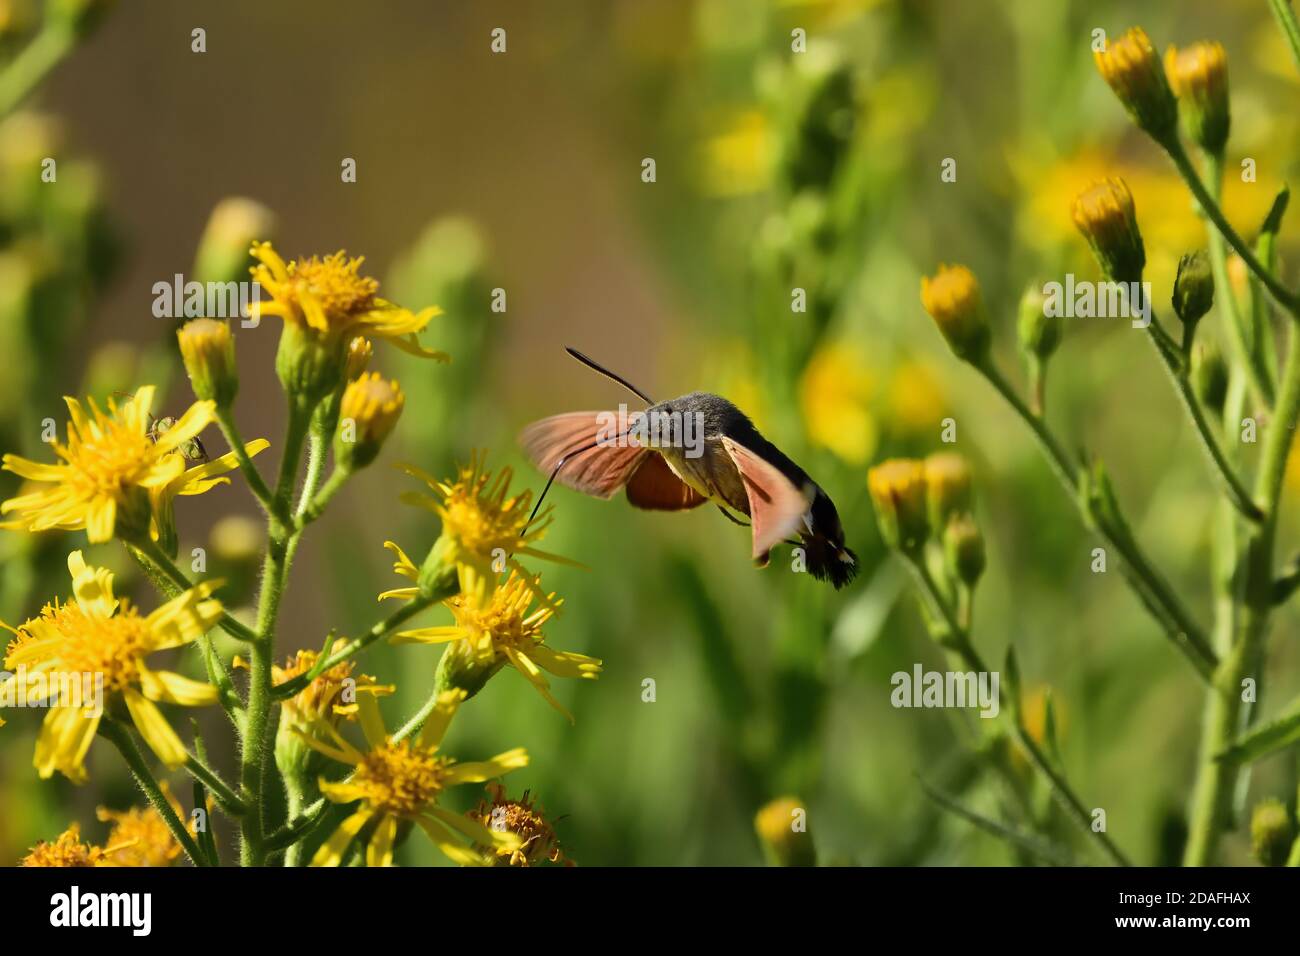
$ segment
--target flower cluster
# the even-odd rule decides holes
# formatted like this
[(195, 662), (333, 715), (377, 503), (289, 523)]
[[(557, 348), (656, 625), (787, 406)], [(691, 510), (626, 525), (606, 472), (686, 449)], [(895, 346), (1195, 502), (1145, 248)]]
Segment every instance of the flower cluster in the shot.
[[(240, 863), (392, 864), (397, 847), (414, 825), (453, 861), (467, 865), (561, 861), (554, 829), (528, 797), (511, 803), (494, 783), (492, 808), (468, 816), (439, 805), (448, 787), (489, 782), (530, 762), (524, 748), (509, 749), (485, 761), (461, 761), (447, 753), (443, 743), (456, 710), (500, 669), (513, 666), (566, 717), (544, 674), (591, 679), (602, 669), (595, 658), (552, 650), (541, 631), (563, 604), (518, 562), (523, 556), (562, 561), (535, 546), (552, 522), (549, 512), (533, 516), (530, 493), (511, 494), (508, 469), (492, 476), (479, 456), (445, 483), (419, 473), (438, 497), (418, 499), (441, 519), (442, 531), (420, 568), (389, 541), (413, 587), (385, 595), (406, 598), (405, 606), (356, 640), (333, 636), (320, 651), (298, 650), (282, 667), (273, 664), (280, 602), (301, 537), (353, 474), (376, 460), (403, 415), (407, 400), (397, 383), (367, 369), (377, 338), (423, 358), (448, 359), (418, 341), (437, 309), (407, 310), (379, 297), (379, 284), (343, 253), (284, 261), (266, 241), (251, 244), (251, 272), (271, 299), (252, 305), (251, 322), (274, 316), (283, 320), (275, 362), (287, 399), (287, 423), (278, 478), (267, 482), (253, 460), (270, 443), (240, 440), (233, 407), (239, 388), (235, 338), (227, 321), (195, 317), (177, 329), (178, 348), (197, 400), (178, 417), (153, 418), (154, 387), (144, 385), (122, 402), (66, 399), (70, 417), (64, 442), (53, 442), (54, 464), (5, 454), (2, 465), (28, 483), (0, 506), (7, 528), (25, 532), (82, 531), (92, 546), (118, 540), (165, 597), (151, 612), (116, 593), (114, 572), (73, 549), (66, 559), (72, 588), (8, 631), (0, 706), (38, 706), (46, 711), (32, 761), (41, 778), (58, 772), (79, 785), (90, 777), (87, 757), (97, 735), (112, 742), (150, 801), (148, 809), (100, 810), (100, 820), (112, 827), (104, 846), (86, 844), (76, 823), (55, 840), (35, 846), (23, 866), (166, 866), (184, 854), (200, 867), (219, 863), (207, 813), (218, 810), (239, 826)], [(193, 580), (177, 564), (176, 500), (226, 484), (237, 469), (266, 513), (264, 568), (254, 624), (238, 619), (222, 604), (220, 578)], [(356, 670), (354, 655), (379, 638), (447, 645), (424, 707), (394, 733), (387, 730), (378, 703), (396, 689)], [(171, 707), (222, 706), (238, 736), (239, 784), (231, 785), (208, 763), (203, 740), (184, 741), (166, 711)], [(188, 826), (166, 780), (155, 777), (148, 755), (169, 772), (189, 772), (204, 800)], [(192, 647), (200, 651), (203, 679), (155, 666), (155, 652)], [(453, 614), (453, 625), (402, 628), (413, 616), (441, 603)], [(231, 450), (210, 460), (198, 436), (215, 423)], [(225, 659), (210, 633), (219, 627), (244, 646)], [(268, 806), (289, 807), (275, 835)], [(273, 735), (275, 762), (264, 766), (263, 745)], [(365, 746), (351, 744), (343, 731), (357, 725)], [(247, 673), (245, 690), (236, 688), (234, 671)], [(306, 447), (313, 462), (299, 482)]]

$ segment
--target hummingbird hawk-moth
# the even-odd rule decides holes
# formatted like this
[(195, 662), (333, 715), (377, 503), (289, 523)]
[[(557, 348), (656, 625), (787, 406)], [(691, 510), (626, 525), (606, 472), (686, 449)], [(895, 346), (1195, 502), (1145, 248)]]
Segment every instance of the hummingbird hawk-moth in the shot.
[(767, 565), (772, 547), (797, 535), (790, 543), (803, 548), (809, 573), (840, 588), (852, 580), (858, 568), (855, 554), (845, 546), (843, 529), (833, 501), (808, 474), (759, 432), (746, 415), (725, 397), (697, 391), (659, 404), (624, 379), (573, 348), (566, 349), (574, 358), (629, 389), (649, 406), (624, 428), (611, 427), (618, 413), (589, 411), (560, 414), (527, 425), (519, 440), (530, 461), (550, 476), (542, 497), (554, 481), (590, 496), (607, 499), (623, 488), (631, 505), (647, 510), (678, 511), (691, 509), (710, 501), (731, 521), (746, 525), (736, 514), (746, 517), (752, 532), (752, 556), (758, 567)]

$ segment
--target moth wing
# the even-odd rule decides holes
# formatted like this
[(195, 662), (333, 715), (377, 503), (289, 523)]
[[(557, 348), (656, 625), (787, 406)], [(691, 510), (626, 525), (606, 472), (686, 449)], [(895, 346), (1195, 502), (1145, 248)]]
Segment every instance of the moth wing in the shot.
[(651, 453), (644, 458), (636, 468), (626, 486), (626, 492), (629, 502), (636, 507), (649, 510), (677, 511), (691, 509), (704, 503), (707, 499), (678, 477), (659, 453)]
[(761, 457), (727, 436), (723, 436), (722, 444), (740, 473), (747, 495), (752, 529), (753, 557), (756, 561), (765, 558), (771, 548), (791, 534), (803, 524), (803, 516), (809, 511), (809, 503), (805, 495), (781, 471)]
[(627, 483), (644, 456), (658, 457), (645, 448), (632, 444), (634, 438), (621, 445), (612, 439), (608, 444), (595, 445), (599, 438), (608, 437), (608, 417), (617, 413), (588, 411), (560, 414), (532, 423), (520, 432), (519, 441), (526, 455), (541, 472), (550, 474), (562, 460), (566, 463), (556, 476), (556, 481), (565, 486), (594, 497), (608, 499)]

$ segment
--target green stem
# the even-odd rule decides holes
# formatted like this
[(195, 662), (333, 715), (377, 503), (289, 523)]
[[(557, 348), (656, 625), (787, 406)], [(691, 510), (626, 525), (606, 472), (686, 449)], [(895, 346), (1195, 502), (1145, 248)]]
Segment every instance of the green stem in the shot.
[(76, 33), (64, 24), (47, 24), (0, 74), (0, 117), (7, 116), (25, 100), (45, 78), (74, 48), (76, 41)]
[(331, 473), (326, 482), (310, 500), (305, 496), (296, 516), (296, 527), (300, 530), (318, 518), (331, 500), (346, 483), (351, 473), (345, 469), (336, 467)]
[[(146, 536), (126, 542), (128, 550), (143, 567), (163, 593), (170, 598), (177, 596), (195, 585), (156, 544)], [(218, 625), (240, 641), (251, 642), (256, 639), (255, 633), (224, 610)]]
[[(1015, 722), (1016, 738), (1026, 752), (1035, 768), (1042, 774), (1053, 792), (1070, 817), (1090, 836), (1096, 836), (1105, 855), (1118, 866), (1131, 866), (1130, 862), (1105, 832), (1093, 832), (1092, 819), (1085, 806), (1064, 777), (1052, 767), (1017, 718)], [(966, 667), (978, 673), (991, 673), (974, 646), (967, 631), (960, 624), (957, 614), (946, 599), (923, 559), (904, 556), (920, 582), (923, 591), (947, 627), (948, 633), (944, 645), (958, 654)], [(1006, 707), (1010, 702), (999, 684), (999, 707)]]
[(273, 494), (256, 466), (245, 450), (245, 446), (230, 408), (218, 406), (216, 412), (216, 420), (228, 444), (235, 455), (241, 471), (252, 492), (268, 515), (273, 514), (274, 504)]
[(1228, 222), (1219, 205), (1209, 193), (1181, 143), (1176, 140), (1167, 149), (1168, 154), (1203, 211), (1223, 237), (1279, 304), (1294, 315), (1300, 312), (1300, 297), (1285, 287), (1263, 264), (1252, 249)]
[(310, 407), (291, 398), (283, 452), (269, 522), (269, 533), (258, 610), (255, 640), (251, 648), (247, 713), (240, 758), (241, 797), (251, 810), (241, 819), (241, 866), (264, 866), (267, 852), (263, 839), (263, 781), (269, 735), (274, 638), (279, 609), (287, 578), (290, 542), (293, 536), (289, 525), (277, 516), (288, 514), (312, 411)]
[[(1227, 252), (1224, 240), (1217, 228), (1207, 228), (1207, 241), (1216, 294), (1216, 302), (1221, 309), (1234, 356), (1247, 374), (1249, 383), (1257, 401), (1270, 408), (1275, 399), (1275, 385), (1272, 369), (1263, 364), (1260, 349), (1252, 347), (1227, 268)], [(1223, 156), (1206, 153), (1206, 161), (1211, 197), (1217, 204), (1221, 198), (1223, 175)], [(1225, 423), (1234, 430), (1239, 426), (1239, 420), (1230, 420)]]
[(1223, 831), (1231, 826), (1234, 793), (1241, 768), (1239, 761), (1220, 757), (1237, 739), (1242, 723), (1242, 681), (1251, 676), (1260, 658), (1273, 602), (1273, 556), (1282, 487), (1296, 424), (1300, 416), (1300, 326), (1292, 323), (1276, 413), (1265, 438), (1256, 491), (1266, 518), (1248, 542), (1240, 571), (1243, 584), (1243, 611), (1238, 633), (1232, 651), (1223, 661), (1208, 694), (1198, 776), (1194, 789), (1189, 838), (1184, 857), (1185, 864), (1196, 867), (1213, 863)]
[(1300, 27), (1294, 10), (1288, 0), (1268, 0), (1271, 10), (1286, 38), (1297, 67), (1300, 68)]
[(227, 783), (211, 768), (197, 756), (189, 753), (185, 766), (187, 771), (209, 790), (223, 810), (232, 816), (241, 816), (248, 812), (247, 808)]
[(1162, 346), (1157, 337), (1157, 330), (1163, 334), (1153, 309), (1147, 327), (1176, 392), (1192, 422), (1202, 448), (1210, 463), (1211, 469), (1231, 503), (1244, 517), (1253, 522), (1260, 522), (1264, 516), (1228, 461), (1193, 392), (1187, 377), (1187, 369), (1180, 366), (1175, 356)]
[[(1207, 678), (1215, 658), (1203, 633), (1174, 591), (1155, 568), (1132, 536), (1120, 529), (1098, 524), (1097, 531), (1121, 556), (1126, 566), (1126, 580), (1169, 638), (1187, 657), (1203, 678)], [(1090, 519), (1080, 495), (1078, 471), (1042, 418), (1033, 414), (992, 361), (986, 358), (975, 366), (1034, 433), (1051, 467), (1086, 522)]]
[(206, 859), (191, 836), (177, 816), (174, 809), (151, 772), (127, 728), (111, 717), (105, 717), (100, 723), (99, 732), (113, 743), (127, 764), (138, 784), (155, 810), (161, 817), (173, 836), (196, 866), (206, 866)]

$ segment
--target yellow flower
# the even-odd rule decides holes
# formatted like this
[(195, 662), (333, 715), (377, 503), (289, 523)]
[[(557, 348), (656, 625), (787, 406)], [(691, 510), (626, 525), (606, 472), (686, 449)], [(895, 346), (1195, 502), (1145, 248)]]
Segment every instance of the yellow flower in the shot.
[(327, 256), (295, 259), (286, 264), (269, 242), (254, 242), (250, 254), (259, 261), (250, 271), (255, 281), (272, 296), (272, 301), (257, 303), (249, 307), (252, 317), (279, 316), (288, 325), (311, 330), (319, 336), (347, 347), (353, 338), (360, 335), (382, 338), (409, 353), (442, 361), (449, 359), (445, 353), (426, 349), (419, 344), (417, 334), (442, 310), (430, 306), (416, 313), (378, 297), (379, 282), (359, 273), (365, 257), (350, 258), (342, 251)]
[(104, 849), (84, 843), (80, 837), (79, 824), (73, 823), (53, 842), (39, 841), (19, 863), (20, 867), (78, 868), (100, 867), (111, 865), (106, 859)]
[(877, 521), (885, 544), (909, 554), (918, 553), (929, 532), (927, 513), (925, 466), (921, 461), (909, 459), (893, 459), (871, 468), (868, 473), (868, 489), (875, 506)]
[(816, 862), (815, 850), (806, 823), (807, 814), (804, 804), (797, 797), (787, 796), (770, 801), (755, 814), (754, 825), (769, 864), (776, 866), (814, 866)]
[(1165, 67), (1168, 80), (1183, 112), (1184, 125), (1189, 137), (1209, 153), (1218, 154), (1222, 152), (1229, 134), (1230, 120), (1226, 52), (1219, 42), (1199, 42), (1180, 50), (1170, 46), (1165, 53)]
[(969, 268), (963, 265), (941, 265), (933, 277), (922, 277), (921, 296), (923, 305), (956, 355), (966, 361), (977, 361), (987, 352), (991, 337), (990, 323), (984, 307), (979, 282)]
[(512, 571), (505, 583), (493, 590), (482, 605), (463, 595), (444, 602), (454, 616), (456, 624), (415, 629), (398, 633), (393, 642), (445, 643), (458, 642), (449, 652), (452, 663), (439, 665), (449, 669), (452, 687), (463, 688), (471, 697), (499, 669), (508, 664), (521, 673), (553, 707), (573, 722), (573, 716), (551, 695), (549, 682), (543, 671), (565, 678), (597, 679), (602, 667), (601, 660), (573, 652), (558, 652), (545, 645), (542, 630), (560, 606), (553, 593), (546, 595), (544, 605), (529, 613), (535, 596), (540, 593), (539, 579)]
[(1136, 282), (1141, 280), (1145, 264), (1145, 249), (1136, 218), (1135, 206), (1131, 192), (1123, 179), (1111, 177), (1092, 184), (1076, 197), (1071, 212), (1076, 226), (1089, 244), (1103, 272), (1108, 278), (1121, 282)]
[[(49, 483), (50, 487), (20, 495), (0, 503), (0, 514), (17, 513), (18, 517), (0, 526), (35, 531), (54, 529), (85, 530), (91, 544), (106, 541), (113, 537), (138, 538), (146, 533), (157, 539), (161, 527), (169, 526), (172, 500), (178, 495), (197, 495), (230, 479), (212, 477), (238, 467), (234, 452), (190, 469), (178, 449), (199, 434), (214, 418), (214, 407), (211, 401), (198, 401), (161, 434), (151, 429), (149, 411), (154, 395), (153, 386), (144, 386), (119, 407), (110, 397), (106, 414), (90, 399), (88, 416), (77, 399), (65, 398), (71, 416), (65, 444), (53, 443), (59, 464), (43, 464), (10, 454), (3, 455), (3, 468), (34, 482)], [(248, 455), (256, 455), (270, 444), (260, 439), (246, 444)]]
[(488, 828), (517, 835), (521, 841), (520, 846), (513, 850), (501, 845), (476, 845), (475, 849), (493, 861), (498, 866), (533, 866), (543, 862), (568, 866), (574, 865), (571, 860), (565, 859), (553, 826), (547, 819), (541, 806), (530, 799), (529, 792), (525, 791), (519, 800), (509, 800), (501, 783), (491, 782), (486, 786), (490, 799), (480, 801), (479, 805), (467, 814), (471, 819)]
[(864, 464), (874, 453), (878, 439), (878, 427), (871, 407), (875, 391), (873, 375), (862, 352), (844, 342), (822, 346), (813, 356), (804, 371), (800, 385), (800, 397), (803, 414), (811, 440), (828, 449), (845, 462), (855, 465)]
[(751, 108), (715, 123), (714, 127), (722, 126), (724, 131), (706, 141), (703, 151), (703, 161), (696, 165), (701, 171), (701, 189), (707, 195), (729, 197), (751, 194), (764, 190), (770, 182), (775, 157), (776, 145), (770, 125), (764, 113)]
[[(43, 779), (58, 771), (79, 784), (87, 779), (83, 761), (107, 706), (121, 699), (140, 734), (160, 760), (170, 768), (182, 766), (188, 756), (181, 741), (154, 702), (159, 701), (186, 706), (204, 706), (217, 701), (216, 688), (171, 672), (151, 670), (144, 661), (149, 654), (195, 641), (213, 627), (223, 614), (220, 602), (209, 597), (221, 582), (203, 582), (143, 617), (134, 606), (113, 596), (113, 573), (86, 564), (79, 550), (68, 556), (74, 599), (52, 605), (14, 631), (21, 639), (11, 644), (5, 659), (6, 670), (24, 668), (0, 685), (0, 697), (12, 694), (25, 674), (27, 700), (47, 703), (50, 707), (36, 745), (34, 765)], [(79, 689), (90, 676), (102, 681), (103, 701), (87, 701), (65, 691), (74, 681)]]
[(923, 461), (929, 523), (937, 532), (942, 530), (954, 514), (963, 513), (970, 509), (972, 477), (969, 465), (963, 456), (955, 452), (939, 452), (929, 456)]
[(399, 822), (414, 822), (452, 861), (466, 865), (483, 865), (491, 861), (455, 838), (454, 830), (473, 844), (518, 850), (522, 841), (513, 833), (496, 831), (436, 805), (444, 789), (467, 783), (481, 783), (527, 765), (528, 757), (522, 747), (507, 751), (486, 761), (461, 763), (436, 753), (464, 694), (461, 690), (441, 693), (417, 740), (406, 739), (396, 742), (387, 733), (376, 700), (370, 696), (360, 699), (360, 721), (368, 749), (357, 750), (331, 726), (324, 726), (333, 743), (326, 743), (304, 736), (309, 745), (331, 758), (354, 767), (353, 774), (338, 783), (321, 778), (319, 788), (328, 801), (343, 804), (361, 801), (360, 807), (324, 842), (310, 863), (314, 866), (338, 866), (362, 828), (374, 825), (366, 850), (367, 866), (387, 866), (392, 864), (394, 840)]
[(1169, 144), (1176, 139), (1177, 103), (1171, 90), (1161, 61), (1146, 33), (1139, 27), (1133, 27), (1113, 42), (1107, 42), (1105, 51), (1093, 51), (1098, 70), (1137, 125), (1162, 144)]
[(177, 338), (184, 365), (196, 396), (201, 399), (214, 401), (218, 407), (229, 406), (237, 393), (238, 381), (233, 338), (227, 322), (209, 318), (197, 318), (188, 322), (177, 331)]
[(403, 410), (405, 398), (396, 381), (386, 380), (377, 373), (364, 373), (348, 383), (343, 393), (340, 408), (340, 423), (334, 445), (335, 456), (341, 467), (349, 470), (366, 466), (374, 460), (388, 435), (395, 426)]
[[(182, 855), (182, 849), (161, 816), (152, 806), (116, 811), (101, 806), (95, 811), (99, 821), (113, 824), (105, 843), (104, 866), (130, 867), (166, 867), (171, 865)], [(179, 819), (185, 819), (180, 803), (170, 794), (167, 782), (162, 780), (160, 786)], [(194, 834), (194, 827), (192, 822), (188, 828)]]
[[(485, 469), (483, 457), (475, 454), (468, 466), (460, 466), (455, 481), (441, 482), (410, 463), (398, 466), (426, 483), (439, 497), (413, 493), (402, 494), (402, 501), (432, 511), (442, 519), (442, 532), (422, 569), (414, 576), (425, 587), (429, 575), (441, 577), (453, 570), (462, 595), (468, 595), (477, 606), (484, 606), (499, 574), (508, 568), (521, 572), (531, 584), (532, 580), (515, 556), (520, 555), (581, 567), (578, 563), (532, 547), (543, 536), (552, 522), (551, 507), (544, 508), (530, 523), (531, 490), (510, 496), (511, 468), (503, 468), (495, 477)], [(379, 597), (413, 597), (421, 588), (405, 588), (386, 592)], [(402, 555), (406, 565), (414, 565)]]

